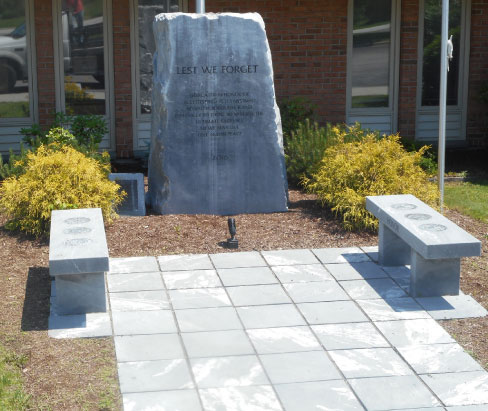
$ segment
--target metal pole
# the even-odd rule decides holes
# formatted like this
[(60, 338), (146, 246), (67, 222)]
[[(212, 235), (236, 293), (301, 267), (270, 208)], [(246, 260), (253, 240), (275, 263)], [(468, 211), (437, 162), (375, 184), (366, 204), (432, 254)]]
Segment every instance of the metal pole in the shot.
[(440, 210), (443, 214), (444, 192), (445, 157), (446, 133), (446, 112), (447, 90), (447, 46), (448, 34), (449, 12), (449, 0), (442, 0), (442, 21), (440, 53), (441, 66), (440, 71), (440, 86), (439, 109), (439, 130), (438, 153), (438, 175), (440, 195)]
[(196, 13), (201, 13), (201, 14), (205, 13), (205, 0), (195, 0), (196, 2)]

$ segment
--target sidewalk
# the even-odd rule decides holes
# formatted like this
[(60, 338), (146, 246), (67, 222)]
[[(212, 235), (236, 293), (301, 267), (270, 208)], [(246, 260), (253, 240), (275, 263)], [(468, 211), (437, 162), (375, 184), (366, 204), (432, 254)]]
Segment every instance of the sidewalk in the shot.
[(469, 296), (412, 299), (407, 295), (409, 272), (408, 267), (381, 267), (376, 264), (376, 248), (354, 248), (222, 253), (210, 255), (181, 255), (110, 259), (111, 270), (107, 277), (110, 312), (83, 316), (51, 316), (49, 336), (56, 338), (114, 336), (120, 384), (125, 410), (164, 410), (177, 411), (220, 410), (251, 411), (364, 410), (488, 410), (488, 373), (434, 320), (438, 319), (483, 316), (488, 313)]

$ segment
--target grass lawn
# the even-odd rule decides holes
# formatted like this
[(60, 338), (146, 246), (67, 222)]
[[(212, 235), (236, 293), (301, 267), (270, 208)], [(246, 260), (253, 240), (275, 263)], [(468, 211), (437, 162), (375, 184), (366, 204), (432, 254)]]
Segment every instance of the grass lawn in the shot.
[(451, 183), (446, 183), (445, 188), (445, 202), (448, 207), (452, 208), (481, 221), (488, 222), (488, 180), (474, 182)]
[(29, 102), (0, 102), (0, 118), (21, 118), (29, 116)]
[(10, 411), (27, 409), (29, 405), (29, 396), (23, 391), (22, 382), (22, 369), (27, 361), (27, 357), (20, 355), (20, 356), (8, 351), (0, 345), (0, 410)]

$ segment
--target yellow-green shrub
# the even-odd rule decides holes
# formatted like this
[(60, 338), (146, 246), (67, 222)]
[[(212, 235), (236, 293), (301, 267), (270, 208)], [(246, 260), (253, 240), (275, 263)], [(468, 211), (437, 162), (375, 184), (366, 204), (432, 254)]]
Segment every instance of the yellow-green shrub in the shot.
[(40, 146), (36, 152), (28, 154), (24, 174), (17, 177), (11, 177), (3, 181), (0, 187), (0, 207), (10, 219), (7, 228), (20, 230), (37, 236), (47, 234), (49, 230), (51, 211), (58, 209), (93, 208), (101, 208), (105, 221), (111, 222), (116, 215), (115, 208), (121, 202), (123, 197), (119, 192), (119, 187), (116, 183), (109, 181), (104, 166), (94, 159), (88, 157), (69, 146), (56, 147)]
[(341, 216), (343, 226), (347, 229), (365, 229), (376, 230), (378, 223), (374, 216), (365, 209), (365, 196), (376, 195), (411, 194), (434, 207), (438, 199), (438, 191), (435, 185), (428, 181), (428, 175), (418, 166), (423, 154), (428, 147), (424, 146), (418, 152), (407, 152), (400, 143), (398, 134), (378, 139), (376, 135), (369, 133), (356, 142), (347, 142), (339, 138), (334, 146), (327, 148), (318, 170), (310, 179), (303, 181), (309, 191), (316, 193), (323, 205), (329, 206), (336, 214)]

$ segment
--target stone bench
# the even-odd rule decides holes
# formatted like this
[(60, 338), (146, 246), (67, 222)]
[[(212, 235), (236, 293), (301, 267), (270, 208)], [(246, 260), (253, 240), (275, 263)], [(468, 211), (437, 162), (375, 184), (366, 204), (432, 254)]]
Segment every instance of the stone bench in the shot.
[(55, 278), (57, 313), (62, 315), (77, 314), (106, 311), (105, 274), (109, 269), (109, 259), (102, 213), (98, 207), (91, 209), (57, 210), (52, 212), (51, 219), (49, 254), (49, 274)]
[(388, 196), (370, 196), (366, 198), (366, 208), (379, 219), (379, 264), (386, 266), (411, 265), (410, 286), (410, 295), (414, 297), (426, 297), (459, 294), (460, 268), (460, 257), (481, 256), (481, 242), (474, 237), (412, 195), (390, 195)]

